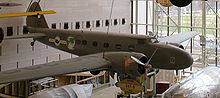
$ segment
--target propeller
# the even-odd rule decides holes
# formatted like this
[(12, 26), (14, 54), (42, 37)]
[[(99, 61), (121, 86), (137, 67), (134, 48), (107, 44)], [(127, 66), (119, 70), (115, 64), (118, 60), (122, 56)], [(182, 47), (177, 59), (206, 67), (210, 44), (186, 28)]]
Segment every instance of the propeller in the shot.
[(131, 56), (131, 59), (135, 61), (137, 63), (143, 66), (147, 69), (147, 68), (151, 68), (152, 66), (149, 64), (154, 55), (158, 49), (159, 48), (156, 48), (153, 53), (149, 59), (145, 64), (142, 62), (137, 58), (133, 56)]

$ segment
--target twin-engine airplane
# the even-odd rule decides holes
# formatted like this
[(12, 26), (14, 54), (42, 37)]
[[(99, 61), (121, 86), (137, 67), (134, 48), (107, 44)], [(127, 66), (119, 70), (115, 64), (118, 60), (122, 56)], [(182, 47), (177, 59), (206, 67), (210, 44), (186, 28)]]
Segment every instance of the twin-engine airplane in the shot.
[[(86, 71), (91, 71), (92, 74), (97, 74), (103, 70), (107, 70), (112, 73), (117, 72), (121, 79), (131, 79), (137, 81), (137, 78), (145, 73), (148, 68), (176, 70), (186, 68), (192, 65), (193, 59), (191, 55), (184, 50), (182, 45), (178, 44), (184, 41), (193, 37), (199, 33), (195, 32), (191, 32), (181, 33), (176, 35), (163, 38), (157, 40), (155, 37), (151, 37), (143, 35), (122, 34), (116, 33), (96, 32), (92, 31), (72, 30), (65, 30), (49, 29), (46, 21), (43, 15), (39, 16), (34, 16), (27, 16), (26, 23), (29, 34), (26, 35), (14, 36), (6, 38), (5, 39), (23, 38), (27, 38), (32, 37), (34, 41), (38, 41), (43, 43), (47, 45), (66, 52), (74, 54), (79, 55), (79, 57), (37, 65), (24, 68), (20, 68), (7, 71), (0, 72), (0, 84), (32, 79), (42, 78), (45, 77), (58, 75)], [(30, 6), (29, 12), (41, 11), (39, 4), (35, 2)], [(34, 44), (32, 41), (32, 45)]]

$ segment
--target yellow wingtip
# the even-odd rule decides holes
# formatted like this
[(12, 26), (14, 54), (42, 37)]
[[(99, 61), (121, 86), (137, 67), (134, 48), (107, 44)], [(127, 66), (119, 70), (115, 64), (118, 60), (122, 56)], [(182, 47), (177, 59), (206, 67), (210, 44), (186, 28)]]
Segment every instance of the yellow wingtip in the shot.
[(54, 14), (57, 12), (53, 11), (38, 11), (36, 12), (32, 12), (20, 13), (16, 13), (4, 14), (0, 14), (0, 18), (14, 17), (23, 16), (28, 16), (37, 15), (50, 14)]

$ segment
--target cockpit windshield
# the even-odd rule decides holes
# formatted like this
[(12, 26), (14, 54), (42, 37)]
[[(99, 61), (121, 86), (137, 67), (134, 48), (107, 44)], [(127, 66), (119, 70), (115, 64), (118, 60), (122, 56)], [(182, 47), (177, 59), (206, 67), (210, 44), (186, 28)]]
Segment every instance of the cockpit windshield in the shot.
[(152, 43), (157, 43), (159, 41), (154, 37), (152, 37), (151, 40)]

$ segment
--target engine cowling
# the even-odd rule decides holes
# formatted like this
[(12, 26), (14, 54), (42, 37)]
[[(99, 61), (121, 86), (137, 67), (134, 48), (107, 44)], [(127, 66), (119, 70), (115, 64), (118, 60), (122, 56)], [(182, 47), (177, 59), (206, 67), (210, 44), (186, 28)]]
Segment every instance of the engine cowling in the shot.
[(4, 33), (2, 28), (0, 28), (0, 44), (1, 44), (4, 38)]
[(176, 43), (169, 43), (167, 44), (173, 45), (179, 48), (184, 49), (184, 46), (180, 44)]
[(112, 65), (110, 69), (110, 70), (119, 74), (121, 79), (126, 78), (128, 78), (136, 80), (136, 78), (142, 76), (145, 72), (146, 71), (145, 66), (142, 65), (137, 62), (130, 57), (132, 56), (136, 58), (142, 63), (143, 63), (143, 64), (147, 62), (147, 60), (148, 60), (146, 56), (140, 53), (123, 52), (112, 52), (104, 55), (106, 56), (104, 57), (107, 57), (108, 61), (109, 59)]

